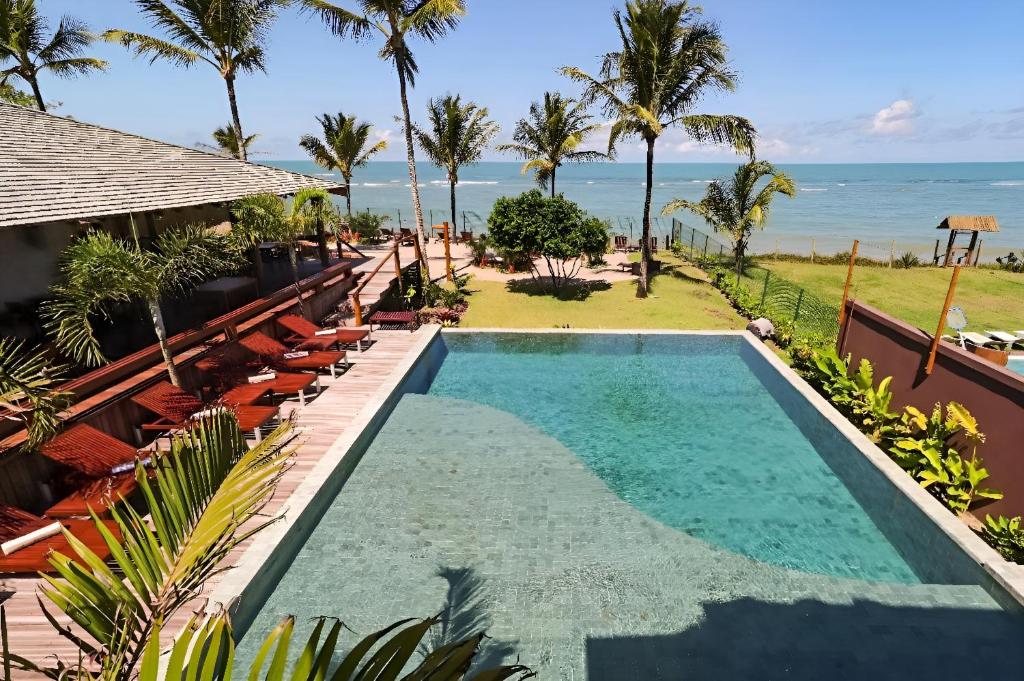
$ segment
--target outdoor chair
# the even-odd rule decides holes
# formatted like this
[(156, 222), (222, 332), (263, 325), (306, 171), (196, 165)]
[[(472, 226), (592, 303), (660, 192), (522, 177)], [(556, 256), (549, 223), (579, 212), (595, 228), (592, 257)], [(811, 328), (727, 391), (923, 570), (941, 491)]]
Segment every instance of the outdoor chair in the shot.
[(1005, 350), (1009, 351), (1015, 345), (1019, 343), (1024, 344), (1024, 338), (1018, 337), (1018, 335), (1002, 331), (985, 330), (986, 335), (1004, 345)]
[(283, 368), (301, 371), (314, 371), (329, 370), (332, 377), (336, 377), (336, 367), (341, 362), (346, 370), (349, 367), (345, 351), (324, 351), (292, 352), (284, 345), (261, 332), (255, 332), (237, 340), (239, 344), (254, 354), (274, 365), (278, 365)]
[(389, 228), (380, 228), (379, 233), (381, 238), (386, 241), (395, 239), (395, 235), (393, 230)]
[(246, 362), (241, 359), (229, 359), (225, 351), (215, 355), (209, 356), (196, 363), (196, 367), (216, 378), (217, 387), (223, 392), (218, 401), (229, 407), (250, 406), (257, 404), (265, 398), (295, 395), (299, 398), (300, 405), (304, 407), (307, 393), (319, 394), (321, 388), (318, 374), (312, 373), (296, 373), (274, 372), (272, 376), (268, 374), (262, 362)]
[(371, 326), (375, 323), (379, 326), (386, 324), (407, 327), (411, 333), (419, 327), (418, 314), (413, 311), (376, 311), (369, 318), (369, 322)]
[(616, 235), (614, 238), (614, 251), (629, 252), (628, 238), (623, 235)]
[(404, 239), (411, 238), (413, 234), (412, 230), (408, 228), (400, 228), (400, 238), (404, 240)]
[(459, 243), (466, 244), (470, 244), (473, 240), (473, 231), (461, 231), (460, 234)]
[[(56, 572), (47, 560), (51, 552), (56, 551), (68, 556), (74, 556), (75, 552), (61, 530), (67, 529), (104, 562), (110, 555), (109, 547), (91, 519), (66, 519), (57, 521), (37, 516), (12, 506), (0, 505), (0, 574), (34, 574), (39, 572), (50, 573)], [(112, 521), (105, 521), (108, 529), (117, 539), (121, 539), (120, 531)]]
[(325, 350), (331, 347), (355, 343), (359, 351), (363, 352), (363, 340), (369, 337), (369, 331), (360, 329), (348, 329), (344, 328), (326, 329), (315, 324), (298, 315), (289, 314), (278, 318), (277, 322), (293, 335), (286, 338), (286, 342), (295, 344), (297, 349), (313, 349), (316, 344), (327, 341), (328, 346), (319, 348)]
[[(168, 433), (188, 427), (208, 407), (193, 395), (165, 381), (131, 397), (132, 402), (161, 417), (155, 421), (141, 424), (140, 428), (141, 432), (152, 431), (159, 433)], [(269, 406), (252, 406), (240, 405), (231, 409), (237, 418), (240, 429), (244, 432), (252, 431), (257, 442), (262, 439), (261, 428), (278, 417), (278, 408)]]

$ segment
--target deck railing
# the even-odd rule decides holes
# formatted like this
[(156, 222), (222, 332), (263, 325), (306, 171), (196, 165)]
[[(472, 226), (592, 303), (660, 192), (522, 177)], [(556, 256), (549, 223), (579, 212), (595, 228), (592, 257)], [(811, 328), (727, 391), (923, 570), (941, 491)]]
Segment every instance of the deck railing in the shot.
[(353, 311), (355, 327), (362, 326), (364, 322), (363, 315), (363, 309), (360, 299), (360, 295), (365, 288), (376, 276), (389, 261), (393, 261), (396, 279), (401, 283), (402, 279), (402, 268), (399, 251), (403, 244), (411, 242), (414, 248), (415, 257), (417, 262), (422, 260), (421, 245), (417, 233), (412, 235), (396, 237), (392, 246), (369, 274), (365, 276), (353, 291), (349, 295)]

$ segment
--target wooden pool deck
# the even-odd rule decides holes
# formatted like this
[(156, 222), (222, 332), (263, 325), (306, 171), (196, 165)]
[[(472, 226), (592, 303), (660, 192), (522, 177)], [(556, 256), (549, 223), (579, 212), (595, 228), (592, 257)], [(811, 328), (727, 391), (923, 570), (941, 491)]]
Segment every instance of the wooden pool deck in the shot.
[[(294, 413), (296, 423), (293, 464), (280, 482), (276, 493), (264, 513), (270, 515), (287, 514), (289, 498), (311, 474), (331, 447), (353, 428), (360, 428), (363, 420), (360, 415), (378, 399), (381, 389), (397, 380), (394, 374), (423, 343), (426, 336), (434, 333), (433, 327), (424, 327), (412, 333), (406, 330), (374, 330), (372, 345), (362, 353), (350, 350), (351, 369), (336, 378), (321, 376), (321, 393), (301, 408), (297, 399), (287, 400), (282, 406), (282, 416)], [(35, 578), (0, 579), (0, 598), (7, 597), (3, 602), (6, 612), (11, 651), (40, 664), (53, 664), (55, 655), (68, 662), (77, 661), (77, 650), (65, 639), (58, 635), (42, 613), (37, 599), (40, 580)], [(177, 632), (192, 613), (205, 607), (207, 599), (222, 580), (231, 575), (230, 569), (207, 584), (203, 596), (177, 614), (164, 630)], [(258, 535), (235, 549), (224, 562), (234, 566), (253, 543), (261, 541), (262, 535)], [(32, 678), (23, 674), (15, 673), (15, 678)]]

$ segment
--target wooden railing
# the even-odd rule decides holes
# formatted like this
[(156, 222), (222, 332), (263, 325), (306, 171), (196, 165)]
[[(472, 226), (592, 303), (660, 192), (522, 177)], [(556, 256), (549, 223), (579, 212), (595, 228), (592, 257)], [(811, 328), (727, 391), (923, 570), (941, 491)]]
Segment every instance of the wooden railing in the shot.
[(422, 260), (421, 246), (418, 235), (414, 234), (406, 237), (397, 237), (389, 250), (380, 260), (371, 272), (365, 276), (356, 288), (349, 294), (353, 311), (355, 327), (362, 326), (364, 322), (362, 305), (360, 299), (360, 295), (369, 282), (378, 274), (389, 260), (393, 261), (395, 274), (400, 286), (402, 279), (402, 267), (399, 252), (401, 245), (409, 242), (413, 244), (415, 256), (417, 262)]

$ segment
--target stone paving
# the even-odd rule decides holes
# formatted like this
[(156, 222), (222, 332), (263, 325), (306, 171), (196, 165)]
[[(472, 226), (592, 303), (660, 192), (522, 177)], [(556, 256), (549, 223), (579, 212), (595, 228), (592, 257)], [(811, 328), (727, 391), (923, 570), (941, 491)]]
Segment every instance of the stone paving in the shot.
[(363, 635), (402, 617), (451, 613), (454, 636), (484, 628), (491, 636), (482, 661), (518, 660), (535, 668), (542, 679), (799, 679), (961, 679), (1020, 680), (1024, 654), (1022, 620), (1001, 611), (979, 587), (871, 583), (803, 573), (764, 564), (713, 546), (661, 524), (621, 500), (570, 451), (548, 435), (509, 414), (470, 402), (434, 396), (406, 395), (263, 608), (238, 651), (243, 664), (254, 655), (259, 639), (285, 614), (296, 614), (304, 626), (314, 614), (336, 615)]

